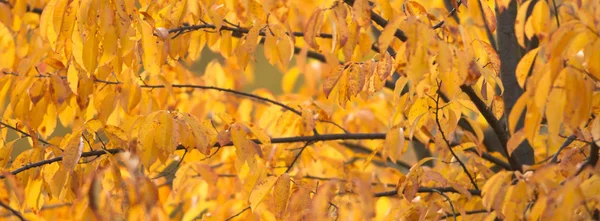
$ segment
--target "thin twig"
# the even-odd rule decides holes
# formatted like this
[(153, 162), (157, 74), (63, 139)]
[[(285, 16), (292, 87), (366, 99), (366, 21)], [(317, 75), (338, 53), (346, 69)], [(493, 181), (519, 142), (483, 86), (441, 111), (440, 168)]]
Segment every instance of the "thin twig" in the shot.
[[(348, 142), (342, 142), (339, 144), (341, 144), (354, 152), (358, 153), (371, 154), (372, 154), (373, 150), (367, 148), (359, 144), (352, 143)], [(412, 166), (405, 162), (399, 160), (395, 161), (395, 162), (389, 159), (387, 159), (388, 163), (396, 164), (397, 165), (406, 169), (410, 169)], [(382, 157), (381, 153), (374, 154), (378, 157)]]
[[(447, 17), (450, 17), (457, 13), (457, 8), (461, 6), (462, 2), (463, 1), (459, 0), (457, 3), (457, 6), (451, 10)], [(437, 29), (444, 25), (445, 23), (445, 21), (443, 20), (436, 24), (437, 25), (432, 26), (433, 29)]]
[(555, 17), (557, 24), (558, 27), (560, 27), (560, 23), (559, 19), (558, 10), (555, 0), (552, 0), (553, 5), (555, 13)]
[[(488, 211), (484, 209), (479, 209), (481, 210), (477, 210), (467, 211), (466, 210), (465, 215), (471, 215), (483, 213), (488, 213), (493, 211)], [(461, 213), (454, 213), (456, 214), (451, 214), (445, 215), (439, 218), (442, 220), (445, 219), (451, 216), (461, 216)]]
[(469, 172), (466, 166), (455, 153), (449, 141), (446, 137), (442, 128), (439, 118), (439, 103), (440, 97), (439, 92), (440, 94), (441, 86), (442, 82), (440, 81), (439, 80), (437, 92), (438, 94), (436, 101), (435, 121), (436, 121), (438, 128), (443, 140), (444, 140), (453, 156), (459, 163), (465, 173), (468, 177), (470, 181), (476, 189), (479, 189), (478, 186), (473, 178)]
[(228, 221), (235, 218), (251, 208), (252, 207), (248, 206), (241, 211), (226, 219), (225, 221)]
[(0, 120), (0, 125), (4, 126), (21, 134), (27, 137), (31, 137), (32, 139), (36, 139), (41, 142), (47, 145), (52, 145), (52, 144), (45, 140), (39, 137), (34, 138), (32, 135), (17, 128), (5, 123), (1, 121)]
[[(239, 96), (246, 97), (257, 100), (263, 102), (272, 104), (280, 107), (286, 110), (290, 111), (299, 116), (303, 116), (301, 112), (287, 105), (275, 100), (245, 92), (224, 88), (214, 86), (210, 86), (187, 84), (174, 84), (170, 87), (176, 88), (189, 89), (193, 89), (214, 90), (233, 94)], [(138, 87), (148, 89), (165, 88), (165, 85), (141, 85)], [(95, 82), (103, 83), (111, 85), (116, 85), (123, 84), (119, 82), (108, 81), (96, 79)], [(341, 129), (342, 131), (347, 132), (346, 130), (337, 124), (331, 121), (323, 120), (318, 120), (318, 121), (331, 124)]]
[(300, 157), (303, 152), (311, 143), (312, 142), (306, 142), (302, 148), (300, 149), (299, 153), (298, 153), (290, 164), (285, 172), (286, 173), (288, 173), (293, 167), (296, 162)]
[(444, 193), (438, 190), (434, 189), (434, 191), (444, 197), (448, 202), (451, 208), (453, 217), (454, 219), (454, 221), (458, 220), (457, 219), (456, 213), (452, 202), (450, 198)]
[[(480, 156), (481, 158), (493, 163), (498, 166), (504, 168), (502, 169), (511, 170), (511, 168), (509, 164), (502, 160), (496, 157), (495, 157), (489, 153), (485, 152), (482, 152), (481, 156)], [(475, 153), (478, 157), (479, 155), (475, 148), (469, 148), (464, 151)]]
[[(453, 193), (460, 193), (460, 192), (451, 187), (419, 187), (418, 191), (416, 192), (421, 193), (436, 193), (437, 191)], [(398, 192), (397, 190), (393, 190), (391, 191), (379, 192), (374, 194), (374, 197), (386, 197), (395, 196), (399, 193)], [(481, 196), (481, 190), (470, 189), (466, 190), (472, 194), (472, 195), (477, 196)]]
[(558, 157), (561, 151), (573, 142), (576, 138), (576, 136), (574, 135), (570, 135), (565, 141), (559, 148), (556, 153), (555, 153), (550, 161), (550, 163), (552, 163), (553, 164), (558, 162)]
[(12, 208), (8, 205), (1, 201), (0, 202), (0, 207), (2, 207), (11, 212), (11, 213), (22, 221), (24, 221), (26, 220), (20, 212)]

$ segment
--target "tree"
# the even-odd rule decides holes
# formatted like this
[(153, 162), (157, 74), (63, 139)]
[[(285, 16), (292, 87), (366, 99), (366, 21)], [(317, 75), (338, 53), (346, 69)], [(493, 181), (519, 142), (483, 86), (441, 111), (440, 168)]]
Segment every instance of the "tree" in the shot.
[[(548, 220), (599, 219), (600, 171), (597, 165), (600, 140), (600, 21), (598, 1), (481, 0), (399, 1), (335, 0), (327, 1), (246, 0), (242, 1), (124, 1), (64, 0), (34, 1), (0, 0), (0, 96), (1, 100), (0, 201), (2, 217), (24, 220), (52, 219), (253, 220), (381, 220), (394, 219), (416, 220), (463, 219)], [(243, 90), (262, 70), (257, 69), (257, 48), (263, 48), (265, 60), (283, 73), (282, 94), (272, 93), (270, 89)], [(190, 68), (206, 48), (226, 59), (209, 63), (202, 74)]]

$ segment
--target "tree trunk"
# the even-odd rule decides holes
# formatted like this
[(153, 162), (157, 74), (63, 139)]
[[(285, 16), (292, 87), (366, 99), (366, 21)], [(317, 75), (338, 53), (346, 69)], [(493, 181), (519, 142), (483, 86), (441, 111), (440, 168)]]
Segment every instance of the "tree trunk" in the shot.
[[(523, 91), (518, 84), (515, 73), (516, 67), (521, 57), (520, 48), (515, 33), (514, 28), (517, 12), (517, 2), (512, 0), (507, 9), (501, 13), (498, 12), (498, 8), (496, 8), (497, 20), (497, 35), (498, 53), (501, 61), (500, 76), (505, 89), (503, 97), (505, 104), (505, 118), (502, 122), (506, 125), (506, 116), (508, 116), (518, 98), (522, 95)], [(531, 166), (534, 162), (534, 153), (530, 144), (526, 141), (520, 144), (517, 149), (515, 149), (511, 156), (521, 165), (526, 164)], [(517, 126), (517, 130), (523, 127), (524, 114), (522, 116)]]

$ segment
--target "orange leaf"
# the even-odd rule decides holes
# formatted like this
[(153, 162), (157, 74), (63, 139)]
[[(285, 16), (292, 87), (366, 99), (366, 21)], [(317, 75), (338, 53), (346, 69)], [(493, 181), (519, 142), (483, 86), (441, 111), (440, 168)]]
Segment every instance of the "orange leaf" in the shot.
[(62, 141), (60, 146), (64, 148), (63, 161), (62, 159), (63, 167), (68, 171), (72, 171), (75, 167), (81, 156), (84, 146), (84, 142), (82, 137), (79, 132), (75, 132), (70, 135)]
[(308, 45), (312, 47), (314, 49), (318, 51), (320, 50), (319, 46), (316, 41), (316, 35), (318, 35), (320, 31), (323, 24), (324, 18), (323, 10), (319, 8), (313, 12), (313, 13), (307, 22), (305, 27), (304, 30), (304, 38)]
[(360, 27), (364, 27), (370, 25), (371, 19), (371, 11), (368, 0), (355, 0), (353, 6), (352, 5), (354, 19)]

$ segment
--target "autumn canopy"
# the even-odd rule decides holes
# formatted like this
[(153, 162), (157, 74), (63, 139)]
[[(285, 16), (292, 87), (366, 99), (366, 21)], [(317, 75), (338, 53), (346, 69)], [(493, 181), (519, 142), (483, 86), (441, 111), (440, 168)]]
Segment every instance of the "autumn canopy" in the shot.
[(12, 220), (531, 220), (600, 220), (600, 168), (598, 164), (600, 133), (600, 0), (156, 0), (0, 0), (0, 218)]

